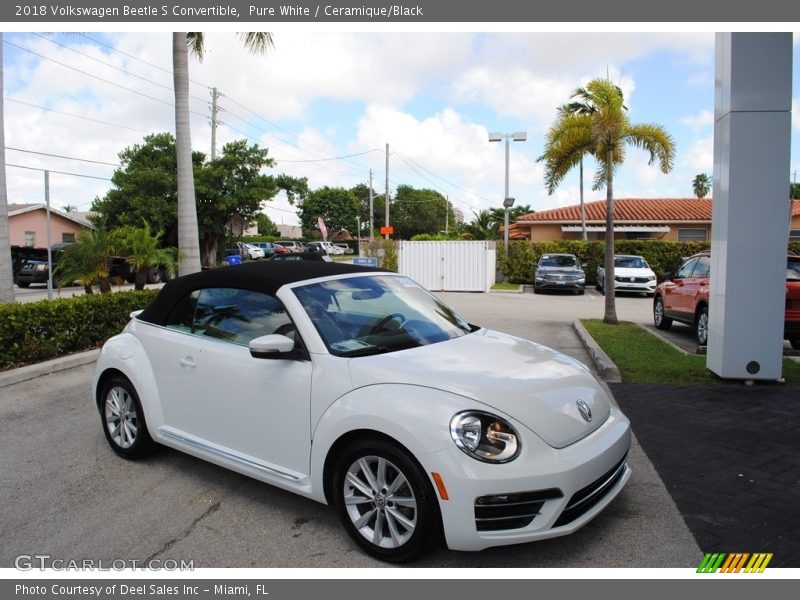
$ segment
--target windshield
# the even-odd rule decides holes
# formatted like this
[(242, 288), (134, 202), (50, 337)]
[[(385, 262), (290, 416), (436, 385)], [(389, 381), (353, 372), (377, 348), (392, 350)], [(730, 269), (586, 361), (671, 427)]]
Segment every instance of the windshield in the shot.
[(575, 256), (563, 255), (545, 255), (541, 257), (539, 264), (540, 267), (575, 267), (577, 263)]
[(647, 269), (650, 267), (642, 257), (634, 256), (622, 256), (620, 257), (615, 257), (614, 261), (615, 267), (622, 268)]
[(460, 316), (420, 286), (406, 277), (373, 275), (326, 281), (294, 288), (294, 293), (308, 314), (329, 351), (337, 356), (360, 356), (383, 353), (431, 344), (462, 336), (472, 331), (470, 325)]

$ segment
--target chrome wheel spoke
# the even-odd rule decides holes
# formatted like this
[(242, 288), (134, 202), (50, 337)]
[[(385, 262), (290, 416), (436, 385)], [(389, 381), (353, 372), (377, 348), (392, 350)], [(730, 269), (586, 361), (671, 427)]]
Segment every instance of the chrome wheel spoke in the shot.
[(374, 508), (369, 511), (365, 513), (359, 518), (357, 520), (353, 521), (353, 525), (358, 529), (360, 529), (366, 525), (376, 513), (377, 509)]
[(416, 501), (414, 497), (404, 497), (390, 496), (386, 500), (403, 507), (416, 508)]
[(397, 470), (397, 475), (387, 490), (387, 495), (392, 495), (398, 491), (403, 485), (407, 483), (405, 477)]
[(381, 490), (386, 487), (386, 467), (387, 463), (384, 459), (380, 458), (378, 460), (377, 473), (377, 477), (376, 481), (378, 490)]
[(380, 510), (377, 510), (376, 520), (375, 521), (372, 540), (373, 544), (380, 546), (383, 539), (384, 511)]
[(375, 476), (368, 462), (364, 457), (358, 460), (358, 465), (364, 477), (374, 493), (377, 493), (380, 489), (379, 485), (375, 478)]
[(390, 511), (386, 511), (386, 520), (394, 548), (398, 546), (402, 543), (402, 537), (397, 527), (396, 521)]
[(413, 531), (415, 527), (415, 522), (407, 518), (404, 514), (397, 510), (392, 508), (387, 508), (386, 512), (409, 532)]
[(365, 497), (370, 498), (374, 495), (374, 491), (369, 489), (356, 475), (349, 471), (346, 476), (346, 482), (363, 494)]
[(353, 495), (345, 497), (345, 505), (355, 506), (372, 503), (371, 498), (360, 496)]

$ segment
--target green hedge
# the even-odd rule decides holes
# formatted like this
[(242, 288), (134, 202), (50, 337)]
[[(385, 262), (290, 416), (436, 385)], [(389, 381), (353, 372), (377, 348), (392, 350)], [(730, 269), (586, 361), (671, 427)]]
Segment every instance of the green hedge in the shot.
[(0, 369), (38, 362), (59, 356), (100, 346), (108, 338), (120, 332), (129, 319), (129, 313), (146, 307), (157, 294), (157, 290), (119, 292), (99, 295), (87, 295), (28, 303), (16, 303), (0, 305)]
[[(596, 270), (604, 258), (605, 241), (593, 241), (571, 240), (560, 241), (532, 243), (525, 241), (514, 241), (509, 244), (509, 254), (506, 259), (503, 246), (498, 243), (498, 269), (510, 282), (532, 284), (534, 277), (534, 266), (543, 253), (568, 253), (576, 255), (581, 262), (585, 264), (586, 280), (587, 286), (593, 286), (596, 281)], [(639, 255), (644, 257), (661, 281), (665, 272), (674, 270), (682, 258), (710, 248), (710, 242), (694, 242), (686, 243), (643, 240), (620, 240), (615, 242), (615, 253)]]

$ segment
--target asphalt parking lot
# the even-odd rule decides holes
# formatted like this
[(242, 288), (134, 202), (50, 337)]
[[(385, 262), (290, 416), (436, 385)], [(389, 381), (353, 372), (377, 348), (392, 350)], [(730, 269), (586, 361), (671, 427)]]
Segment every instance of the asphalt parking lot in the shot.
[[(102, 435), (99, 419), (90, 399), (91, 364), (0, 389), (0, 501), (4, 507), (0, 521), (0, 567), (11, 567), (19, 554), (46, 554), (64, 559), (193, 560), (196, 567), (385, 567), (362, 553), (349, 541), (332, 509), (168, 449), (142, 462), (126, 462), (112, 453)], [(634, 473), (627, 487), (603, 514), (570, 537), (467, 554), (436, 549), (413, 567), (697, 567), (703, 555), (663, 483), (636, 442), (629, 458)], [(585, 361), (589, 360), (569, 325), (574, 318), (602, 317), (603, 297), (589, 289), (585, 296), (472, 294), (441, 294), (471, 322), (540, 341)], [(633, 320), (649, 313), (648, 298), (619, 298), (619, 318)]]

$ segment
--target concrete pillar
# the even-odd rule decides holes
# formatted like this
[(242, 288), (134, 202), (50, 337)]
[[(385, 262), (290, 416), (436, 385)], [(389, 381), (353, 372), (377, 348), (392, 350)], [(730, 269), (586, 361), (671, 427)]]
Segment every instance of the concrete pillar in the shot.
[(792, 67), (792, 33), (717, 33), (716, 38), (715, 112), (711, 278), (707, 367), (723, 378), (776, 380), (781, 377), (785, 295), (786, 257), (790, 216), (789, 191)]

